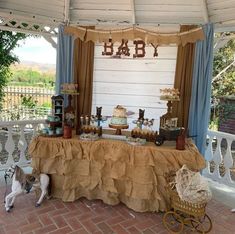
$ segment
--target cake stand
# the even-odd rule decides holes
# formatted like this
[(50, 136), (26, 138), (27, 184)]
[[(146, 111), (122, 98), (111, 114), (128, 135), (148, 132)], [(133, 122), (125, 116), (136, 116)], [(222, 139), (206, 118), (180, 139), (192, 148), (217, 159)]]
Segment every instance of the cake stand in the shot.
[(118, 135), (122, 135), (121, 130), (124, 129), (128, 129), (129, 127), (129, 125), (119, 125), (109, 124), (109, 127), (115, 129), (116, 129), (116, 130), (115, 134)]

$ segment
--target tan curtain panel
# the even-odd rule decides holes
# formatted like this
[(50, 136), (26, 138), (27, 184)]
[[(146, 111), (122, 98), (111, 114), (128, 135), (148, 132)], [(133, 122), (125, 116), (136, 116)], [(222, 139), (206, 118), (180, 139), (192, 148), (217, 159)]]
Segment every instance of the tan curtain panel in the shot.
[[(174, 87), (177, 88), (180, 92), (180, 101), (178, 102), (174, 102), (173, 105), (173, 116), (177, 116), (178, 118), (178, 125), (183, 127), (187, 129), (188, 123), (188, 118), (190, 101), (191, 97), (192, 83), (193, 68), (194, 58), (195, 43), (189, 43), (184, 46), (180, 45), (178, 47), (177, 60), (175, 76)], [(187, 31), (195, 27), (195, 26), (182, 25), (180, 31), (182, 32)]]
[(89, 115), (91, 114), (92, 104), (93, 79), (94, 54), (94, 43), (91, 41), (86, 43), (78, 38), (74, 41), (74, 81), (79, 84), (79, 91), (80, 95), (75, 97), (77, 98), (75, 105), (77, 106), (76, 120), (77, 119), (77, 124), (79, 127), (79, 119), (81, 114)]
[(85, 29), (81, 27), (74, 27), (68, 26), (70, 27), (65, 27), (65, 33), (69, 34), (74, 35), (82, 40), (87, 42), (91, 41), (95, 43), (97, 42), (101, 43), (102, 42), (108, 42), (110, 38), (114, 42), (122, 42), (122, 39), (127, 40), (142, 39), (148, 44), (162, 45), (174, 44), (181, 45), (185, 45), (188, 43), (192, 43), (198, 40), (204, 40), (204, 34), (202, 28), (196, 28), (190, 29), (182, 33), (172, 33), (168, 34), (158, 33), (136, 27), (116, 30), (103, 30), (89, 29)]

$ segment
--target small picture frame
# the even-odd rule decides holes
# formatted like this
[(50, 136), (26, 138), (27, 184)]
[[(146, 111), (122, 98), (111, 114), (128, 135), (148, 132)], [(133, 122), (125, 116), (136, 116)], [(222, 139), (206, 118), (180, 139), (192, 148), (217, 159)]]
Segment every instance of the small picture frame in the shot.
[(170, 121), (170, 127), (172, 128), (176, 128), (178, 123), (178, 118), (171, 118)]
[(176, 128), (177, 127), (178, 119), (179, 118), (168, 118), (170, 119), (166, 119), (165, 122), (165, 126), (169, 128)]

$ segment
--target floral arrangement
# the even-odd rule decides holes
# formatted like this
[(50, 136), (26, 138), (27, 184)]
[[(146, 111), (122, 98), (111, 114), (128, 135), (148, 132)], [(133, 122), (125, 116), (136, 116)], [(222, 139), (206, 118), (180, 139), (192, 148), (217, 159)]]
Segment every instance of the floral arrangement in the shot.
[(74, 127), (75, 115), (73, 112), (68, 112), (66, 113), (65, 114), (65, 124), (71, 127)]
[(161, 100), (178, 101), (180, 100), (179, 96), (180, 94), (179, 90), (174, 88), (166, 88), (164, 89), (160, 89), (161, 96), (160, 97)]

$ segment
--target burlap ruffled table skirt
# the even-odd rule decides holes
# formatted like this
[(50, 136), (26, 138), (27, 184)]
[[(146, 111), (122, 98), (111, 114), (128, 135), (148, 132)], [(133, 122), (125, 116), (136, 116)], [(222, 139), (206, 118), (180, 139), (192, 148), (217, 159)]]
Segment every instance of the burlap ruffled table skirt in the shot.
[(178, 170), (181, 166), (185, 164), (190, 168), (194, 170), (200, 170), (205, 167), (205, 161), (193, 144), (189, 142), (185, 151), (176, 150), (174, 143), (170, 145), (165, 144), (162, 146), (158, 147), (151, 143), (144, 146), (133, 146), (126, 143), (127, 142), (103, 139), (93, 142), (80, 140), (77, 136), (71, 139), (38, 137), (33, 139), (29, 147), (29, 153), (32, 158), (32, 167), (39, 172), (50, 174), (52, 183), (52, 196), (61, 199), (66, 202), (73, 201), (81, 197), (85, 197), (89, 199), (100, 199), (104, 202), (111, 205), (115, 205), (122, 202), (132, 209), (139, 212), (150, 211), (165, 211), (169, 204), (169, 197), (166, 191), (166, 182), (164, 174), (172, 170)]

